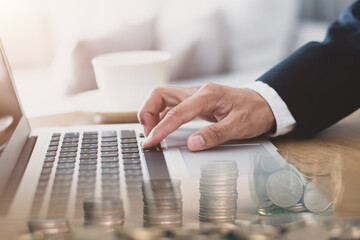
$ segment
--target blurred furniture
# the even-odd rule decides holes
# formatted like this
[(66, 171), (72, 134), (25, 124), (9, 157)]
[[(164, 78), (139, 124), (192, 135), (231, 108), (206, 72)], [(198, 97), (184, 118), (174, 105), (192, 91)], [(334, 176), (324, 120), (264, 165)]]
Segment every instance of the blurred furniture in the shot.
[[(324, 37), (329, 22), (333, 21), (343, 9), (353, 2), (352, 0), (339, 1), (335, 0), (298, 0), (282, 1), (250, 0), (240, 1), (232, 0), (222, 1), (218, 0), (204, 1), (177, 0), (167, 1), (158, 0), (110, 1), (106, 5), (97, 0), (62, 1), (53, 0), (50, 10), (50, 25), (54, 42), (52, 68), (15, 69), (14, 74), (27, 116), (36, 116), (68, 112), (79, 110), (64, 96), (64, 92), (71, 94), (96, 88), (90, 62), (91, 56), (103, 53), (101, 52), (159, 48), (173, 52), (172, 75), (176, 85), (202, 84), (209, 81), (236, 86), (252, 81), (300, 46), (309, 41), (321, 41)], [(119, 45), (113, 43), (118, 41)]]

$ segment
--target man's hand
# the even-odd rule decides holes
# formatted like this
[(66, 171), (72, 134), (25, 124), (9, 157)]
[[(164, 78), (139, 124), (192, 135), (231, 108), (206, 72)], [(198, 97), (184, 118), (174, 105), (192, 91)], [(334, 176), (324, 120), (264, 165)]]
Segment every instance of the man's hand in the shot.
[(159, 87), (152, 91), (149, 97), (139, 112), (138, 117), (140, 122), (144, 127), (145, 134), (147, 137), (143, 144), (144, 149), (157, 145), (168, 135), (184, 124), (192, 120), (198, 116), (209, 121), (216, 122), (201, 129), (190, 136), (187, 143), (190, 150), (197, 151), (207, 149), (215, 146), (231, 139), (245, 139), (255, 137), (270, 131), (275, 125), (275, 120), (272, 112), (265, 99), (253, 90), (242, 88), (234, 88), (210, 83), (200, 87), (191, 87), (187, 88), (175, 87)]

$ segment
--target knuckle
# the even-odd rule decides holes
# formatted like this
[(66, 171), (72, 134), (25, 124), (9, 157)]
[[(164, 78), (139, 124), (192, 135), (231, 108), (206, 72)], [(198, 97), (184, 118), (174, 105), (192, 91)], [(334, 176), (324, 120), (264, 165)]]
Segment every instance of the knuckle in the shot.
[(178, 108), (176, 107), (175, 107), (171, 109), (167, 112), (166, 117), (168, 118), (172, 118), (176, 119), (180, 117)]
[(220, 85), (213, 83), (206, 83), (202, 88), (205, 90), (212, 92), (218, 90), (220, 87)]
[(250, 117), (250, 110), (246, 109), (242, 109), (238, 114), (238, 120), (241, 122), (248, 122)]
[(216, 142), (220, 142), (222, 139), (223, 134), (224, 130), (220, 127), (213, 125), (209, 125), (208, 127), (208, 131), (209, 137), (210, 137), (212, 141)]
[(165, 91), (165, 87), (159, 86), (161, 87), (156, 87), (152, 89), (151, 94), (152, 95), (159, 95)]
[(178, 107), (175, 107), (171, 109), (167, 112), (166, 117), (168, 119), (171, 121), (176, 122), (180, 124), (183, 124), (183, 120), (179, 109)]

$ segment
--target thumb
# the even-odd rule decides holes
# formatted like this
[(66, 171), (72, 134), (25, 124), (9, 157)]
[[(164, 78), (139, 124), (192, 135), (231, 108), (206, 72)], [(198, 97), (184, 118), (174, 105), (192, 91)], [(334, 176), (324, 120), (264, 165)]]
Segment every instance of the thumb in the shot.
[(230, 128), (234, 126), (231, 126), (226, 119), (223, 119), (222, 121), (209, 125), (203, 128), (191, 135), (188, 139), (187, 144), (190, 150), (194, 151), (198, 151), (210, 148), (218, 145), (226, 141), (231, 139), (234, 131), (234, 130)]

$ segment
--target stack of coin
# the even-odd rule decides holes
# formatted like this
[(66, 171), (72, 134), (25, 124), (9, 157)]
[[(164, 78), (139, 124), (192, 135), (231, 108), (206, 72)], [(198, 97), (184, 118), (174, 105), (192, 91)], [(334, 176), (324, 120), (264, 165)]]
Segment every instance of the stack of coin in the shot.
[(157, 180), (151, 180), (144, 183), (142, 189), (143, 189), (144, 211), (144, 226), (149, 227), (162, 227), (160, 228), (178, 227), (182, 226), (182, 196), (180, 187), (181, 183), (180, 180), (159, 179)]
[(121, 226), (124, 224), (124, 212), (123, 201), (118, 198), (92, 198), (83, 200), (84, 215), (85, 225), (92, 226), (96, 226), (100, 227), (111, 228)]
[(37, 231), (41, 232), (45, 235), (54, 235), (70, 233), (71, 229), (68, 221), (66, 217), (53, 217), (47, 216), (49, 217), (33, 217), (29, 218), (27, 222), (30, 232), (37, 232)]
[(219, 161), (201, 165), (200, 190), (200, 207), (199, 220), (203, 222), (210, 222), (223, 223), (234, 222), (236, 218), (238, 193), (237, 192), (237, 185), (238, 171), (236, 162), (228, 161)]

